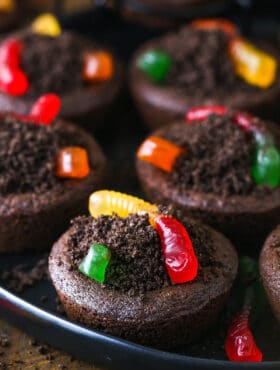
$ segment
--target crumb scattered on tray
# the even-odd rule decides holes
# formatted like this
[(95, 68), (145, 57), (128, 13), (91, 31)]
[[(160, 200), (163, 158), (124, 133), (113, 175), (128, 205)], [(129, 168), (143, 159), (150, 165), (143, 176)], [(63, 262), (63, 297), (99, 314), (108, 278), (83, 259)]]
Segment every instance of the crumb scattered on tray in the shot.
[[(7, 288), (12, 290), (20, 294), (25, 288), (33, 286), (35, 283), (40, 281), (48, 277), (47, 256), (45, 256), (38, 260), (38, 262), (31, 269), (27, 269), (26, 265), (22, 264), (17, 265), (10, 270), (3, 271), (1, 278), (6, 282)], [(42, 295), (42, 301), (46, 299), (46, 297)]]

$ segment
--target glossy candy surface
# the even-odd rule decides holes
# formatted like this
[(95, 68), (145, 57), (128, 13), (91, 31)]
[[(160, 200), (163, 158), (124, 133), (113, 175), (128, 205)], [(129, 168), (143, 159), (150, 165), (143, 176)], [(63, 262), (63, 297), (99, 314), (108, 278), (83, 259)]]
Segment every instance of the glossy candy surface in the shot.
[(89, 249), (88, 253), (81, 263), (78, 270), (88, 277), (100, 283), (104, 283), (106, 272), (106, 270), (111, 258), (111, 252), (106, 246), (98, 244), (93, 244)]
[(24, 94), (27, 92), (29, 85), (27, 77), (24, 72), (20, 68), (20, 57), (23, 45), (18, 40), (11, 39), (1, 44), (0, 49), (0, 90), (10, 95), (15, 96), (19, 96)]
[[(233, 122), (243, 130), (252, 133), (253, 136), (256, 143), (256, 149), (251, 170), (251, 174), (256, 184), (261, 185), (265, 185), (275, 187), (280, 184), (280, 154), (275, 145), (273, 137), (269, 132), (263, 130), (253, 116), (246, 113), (235, 113), (233, 116)], [(201, 121), (206, 119), (209, 115), (213, 113), (221, 115), (225, 114), (228, 110), (222, 106), (205, 106), (203, 107), (195, 107), (190, 109), (186, 114), (186, 119), (187, 123), (191, 123), (195, 121)]]
[[(222, 106), (203, 106), (199, 107), (194, 107), (189, 109), (186, 114), (186, 121), (187, 123), (191, 123), (194, 121), (201, 121), (207, 119), (211, 114), (222, 115), (226, 114), (228, 110), (226, 107)], [(254, 129), (253, 120), (254, 122), (254, 117), (246, 113), (238, 113), (234, 114), (233, 119), (234, 123), (246, 131), (250, 130), (253, 131)]]
[(171, 171), (177, 158), (180, 154), (184, 152), (184, 150), (171, 142), (162, 138), (154, 136), (150, 136), (142, 143), (137, 152), (137, 157), (142, 160), (146, 162), (150, 163), (159, 168), (167, 172)]
[(234, 122), (245, 131), (253, 132), (254, 139), (256, 143), (256, 150), (253, 161), (252, 168), (252, 176), (255, 182), (259, 185), (267, 185), (273, 187), (277, 187), (280, 183), (280, 154), (278, 150), (275, 145), (273, 136), (268, 132), (261, 129), (254, 121), (254, 117), (244, 113), (237, 113), (234, 117)]
[(31, 110), (30, 115), (35, 122), (47, 125), (49, 125), (57, 115), (59, 111), (61, 106), (61, 102), (58, 96), (54, 94), (46, 94), (42, 96), (34, 103), (34, 104)]
[(254, 138), (258, 149), (259, 148), (270, 147), (275, 145), (275, 142), (272, 134), (268, 132), (259, 130), (259, 131), (254, 132)]
[(246, 81), (250, 84), (255, 85), (261, 88), (267, 88), (272, 85), (275, 80), (276, 76), (277, 64), (276, 59), (268, 54), (258, 49), (250, 43), (239, 38), (234, 38), (236, 39), (231, 40), (229, 47), (229, 53), (234, 65), (236, 73)]
[(61, 29), (58, 21), (56, 17), (50, 13), (44, 13), (38, 17), (34, 20), (31, 26), (33, 32), (36, 33), (48, 36), (54, 37), (58, 37), (61, 33)]
[(160, 215), (154, 219), (156, 229), (159, 234), (164, 254), (165, 264), (171, 281), (175, 283), (183, 283), (194, 280), (197, 275), (198, 269), (198, 261), (193, 248), (192, 242), (184, 226), (173, 217), (165, 216)]
[(252, 176), (255, 182), (260, 185), (267, 185), (273, 187), (277, 187), (280, 183), (280, 156), (279, 152), (275, 146), (270, 146), (266, 147), (259, 147), (257, 148), (252, 168)]
[(77, 178), (79, 179), (88, 176), (90, 169), (88, 157), (87, 152), (84, 148), (78, 147), (65, 147), (58, 152), (56, 172), (56, 176), (63, 178)]
[(238, 113), (233, 116), (234, 123), (238, 126), (245, 131), (252, 131), (250, 132), (257, 130), (257, 128), (254, 124), (254, 117), (246, 113)]
[(0, 66), (0, 90), (5, 93), (14, 96), (20, 96), (26, 93), (28, 89), (29, 85), (26, 75), (19, 69), (16, 69), (10, 68), (6, 66)]
[(113, 76), (113, 72), (114, 68), (112, 56), (108, 53), (104, 51), (97, 52), (90, 52), (84, 56), (83, 77), (83, 79), (90, 82), (96, 82), (100, 81), (109, 80)]
[(5, 65), (10, 67), (11, 68), (19, 68), (20, 64), (20, 57), (23, 46), (22, 42), (18, 40), (14, 39), (9, 39), (1, 44), (0, 49), (0, 65)]
[(144, 72), (152, 81), (157, 82), (161, 82), (165, 80), (171, 68), (172, 64), (171, 58), (166, 52), (158, 50), (150, 50), (145, 53), (138, 58), (137, 64), (138, 68)]
[(225, 349), (228, 357), (230, 361), (251, 362), (262, 362), (262, 354), (256, 344), (252, 333), (250, 329), (249, 322), (249, 311), (244, 311), (237, 314), (233, 319), (229, 327), (227, 334), (225, 345)]
[(199, 121), (207, 119), (211, 114), (222, 115), (226, 114), (227, 110), (227, 108), (223, 106), (202, 106), (200, 107), (194, 107), (188, 110), (186, 114), (186, 123), (190, 123), (194, 121)]
[(146, 202), (139, 198), (129, 195), (113, 191), (101, 190), (102, 191), (97, 191), (91, 194), (89, 201), (89, 211), (92, 217), (98, 218), (101, 215), (111, 215), (114, 213), (121, 217), (126, 217), (130, 214), (137, 213), (141, 214), (146, 213), (153, 214), (157, 214), (158, 210), (157, 206), (150, 203)]
[(214, 18), (210, 18), (212, 19), (198, 19), (191, 22), (190, 26), (195, 29), (202, 30), (220, 30), (226, 33), (231, 36), (235, 36), (238, 32), (237, 28), (231, 21), (224, 19)]
[(57, 114), (61, 105), (59, 97), (53, 94), (47, 94), (42, 96), (36, 101), (31, 109), (30, 113), (26, 115), (14, 113), (10, 113), (14, 118), (22, 122), (29, 123), (33, 123), (43, 125), (49, 125), (54, 118)]

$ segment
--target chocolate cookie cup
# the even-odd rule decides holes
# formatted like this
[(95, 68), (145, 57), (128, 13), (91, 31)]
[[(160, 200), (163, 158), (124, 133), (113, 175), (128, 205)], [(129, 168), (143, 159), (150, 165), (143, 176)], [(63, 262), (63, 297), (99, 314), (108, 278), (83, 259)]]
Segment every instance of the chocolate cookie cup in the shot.
[(274, 230), (273, 230), (266, 240), (262, 249), (260, 256), (260, 270), (262, 281), (272, 308), (278, 321), (280, 322), (280, 263), (280, 225)]
[(181, 209), (184, 214), (197, 218), (219, 230), (232, 240), (236, 247), (241, 250), (254, 250), (261, 247), (266, 236), (280, 221), (280, 182), (279, 130), (277, 126), (245, 114), (228, 112), (222, 115), (211, 113), (212, 109), (226, 109), (222, 107), (205, 107), (198, 111), (194, 109), (190, 111), (189, 117), (194, 113), (208, 112), (208, 116), (198, 118), (191, 122), (179, 122), (156, 131), (142, 143), (138, 151), (136, 164), (139, 180), (148, 199), (154, 202), (162, 204), (171, 204), (176, 208)]
[[(182, 119), (189, 108), (198, 105), (225, 105), (237, 110), (244, 110), (263, 117), (271, 118), (275, 112), (278, 112), (278, 102), (280, 94), (280, 75), (278, 66), (279, 62), (277, 51), (268, 49), (270, 54), (265, 53), (238, 36), (238, 31), (232, 23), (224, 20), (197, 20), (178, 31), (148, 42), (139, 49), (132, 60), (130, 68), (130, 88), (137, 106), (143, 117), (145, 123), (153, 129), (178, 119)], [(259, 70), (249, 63), (253, 60), (257, 61)], [(262, 81), (264, 75), (268, 75), (268, 80)]]
[[(88, 197), (92, 190), (99, 187), (104, 177), (105, 167), (105, 159), (101, 149), (92, 137), (81, 129), (68, 122), (56, 120), (48, 127), (38, 122), (34, 123), (35, 118), (30, 116), (20, 116), (12, 113), (0, 112), (0, 140), (1, 144), (0, 155), (1, 160), (0, 173), (0, 252), (5, 253), (17, 252), (27, 249), (40, 249), (50, 247), (55, 240), (67, 226), (72, 218), (86, 210)], [(74, 173), (74, 169), (79, 165), (79, 173)]]
[[(180, 218), (170, 210), (164, 210), (131, 196), (109, 191), (98, 191), (90, 197), (90, 217), (85, 216), (74, 220), (72, 227), (54, 244), (49, 259), (49, 268), (50, 276), (59, 297), (69, 318), (105, 332), (140, 343), (165, 348), (195, 340), (201, 333), (215, 321), (225, 304), (237, 272), (238, 260), (235, 250), (226, 238), (212, 229), (186, 217)], [(101, 260), (96, 257), (96, 248), (102, 248), (102, 254), (106, 261), (106, 268), (103, 272), (103, 279), (100, 279)], [(167, 230), (174, 236), (176, 244), (165, 234)]]
[[(45, 15), (35, 21), (31, 27), (10, 35), (0, 44), (0, 50), (9, 48), (10, 42), (17, 42), (19, 51), (13, 57), (9, 57), (5, 63), (12, 72), (13, 58), (17, 57), (17, 62), (26, 80), (25, 86), (14, 91), (5, 87), (1, 87), (0, 100), (0, 110), (15, 111), (22, 114), (29, 112), (35, 98), (43, 94), (51, 92), (59, 95), (62, 102), (60, 116), (66, 119), (74, 119), (87, 124), (87, 128), (94, 128), (106, 115), (114, 105), (122, 86), (122, 67), (115, 57), (108, 51), (72, 32), (60, 30), (59, 25), (51, 15)], [(0, 81), (2, 77), (0, 72)]]

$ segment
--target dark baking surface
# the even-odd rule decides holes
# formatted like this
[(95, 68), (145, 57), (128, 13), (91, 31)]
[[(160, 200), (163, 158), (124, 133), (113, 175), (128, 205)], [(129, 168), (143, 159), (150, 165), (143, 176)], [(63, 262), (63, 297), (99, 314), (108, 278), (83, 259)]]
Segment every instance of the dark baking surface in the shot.
[[(112, 369), (133, 370), (153, 369), (158, 368), (162, 370), (176, 369), (210, 369), (214, 370), (225, 369), (280, 369), (280, 329), (268, 306), (254, 327), (256, 334), (257, 342), (264, 353), (264, 360), (269, 362), (257, 364), (249, 364), (229, 363), (226, 359), (223, 347), (224, 335), (229, 311), (224, 313), (219, 323), (200, 341), (186, 348), (180, 348), (172, 353), (163, 352), (148, 348), (139, 346), (75, 325), (56, 312), (55, 292), (48, 280), (40, 281), (33, 286), (24, 290), (19, 296), (12, 295), (5, 287), (6, 282), (0, 280), (0, 316), (8, 319), (19, 327), (59, 348), (97, 365)], [(95, 135), (103, 146), (106, 154), (112, 159), (108, 187), (112, 187), (117, 190), (140, 194), (135, 175), (133, 162), (135, 149), (147, 133), (127, 97), (125, 97), (126, 109), (121, 112), (116, 112), (114, 117)], [(109, 44), (117, 45), (116, 51), (122, 55), (126, 61), (133, 50), (148, 37), (156, 34), (156, 32), (126, 23), (120, 26), (120, 21), (111, 14), (105, 14), (101, 9), (98, 14), (85, 14), (78, 16), (73, 20), (66, 20), (65, 24), (70, 27), (78, 28), (81, 32), (90, 34), (88, 22), (92, 22), (96, 26), (94, 36), (98, 37)], [(22, 255), (14, 255), (0, 256), (0, 273), (20, 263), (31, 267), (43, 256), (30, 253)], [(257, 35), (259, 31), (257, 18), (250, 22), (245, 22), (246, 13), (243, 13), (243, 23)], [(47, 301), (41, 302), (42, 295), (47, 296)], [(118, 42), (123, 39), (124, 35), (129, 35), (124, 42)], [(233, 303), (228, 310), (233, 309)], [(276, 36), (276, 29), (272, 33)], [(236, 301), (233, 296), (232, 302)], [(238, 286), (236, 292), (238, 296)]]
[(175, 6), (171, 7), (173, 1), (158, 2), (158, 0), (153, 1), (131, 0), (121, 0), (123, 3), (124, 11), (131, 15), (136, 14), (142, 16), (149, 13), (152, 18), (154, 14), (160, 15), (161, 19), (166, 20), (170, 20), (171, 17), (177, 20), (189, 19), (194, 17), (201, 16), (209, 17), (217, 14), (222, 12), (226, 10), (230, 7), (231, 0), (201, 0), (197, 1), (193, 0), (182, 0), (176, 1)]

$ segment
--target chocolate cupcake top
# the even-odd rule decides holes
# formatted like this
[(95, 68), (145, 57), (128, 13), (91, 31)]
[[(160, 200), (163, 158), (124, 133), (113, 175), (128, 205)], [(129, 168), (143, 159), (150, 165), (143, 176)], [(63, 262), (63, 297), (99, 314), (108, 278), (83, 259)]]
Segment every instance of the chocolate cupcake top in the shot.
[(53, 246), (49, 259), (49, 270), (51, 279), (68, 316), (77, 321), (108, 333), (144, 344), (168, 347), (194, 340), (199, 332), (206, 328), (218, 315), (225, 302), (237, 272), (238, 261), (237, 256), (229, 240), (209, 227), (172, 211), (146, 202), (138, 198), (108, 190), (101, 190), (90, 195), (89, 208), (91, 218), (85, 217), (76, 219), (72, 225)]
[(168, 75), (165, 84), (178, 88), (183, 92), (192, 91), (197, 99), (211, 96), (214, 90), (219, 97), (227, 91), (232, 91), (234, 92), (239, 90), (253, 92), (258, 88), (255, 86), (249, 85), (235, 73), (234, 65), (228, 54), (228, 36), (223, 32), (219, 30), (206, 31), (193, 29), (190, 27), (185, 27), (177, 33), (168, 35), (161, 41), (160, 48), (165, 51), (171, 56), (172, 62), (172, 66)]
[(88, 252), (90, 245), (94, 243), (105, 245), (111, 250), (111, 260), (108, 266), (104, 282), (104, 287), (110, 289), (133, 293), (142, 292), (158, 289), (171, 284), (165, 267), (159, 239), (155, 230), (150, 224), (147, 215), (131, 215), (126, 218), (122, 218), (115, 216), (101, 216), (96, 219), (89, 217), (82, 217), (73, 221), (74, 230), (68, 243), (68, 249), (70, 254), (73, 269), (77, 269)]
[(59, 179), (54, 176), (56, 156), (63, 137), (63, 133), (54, 128), (36, 125), (31, 122), (27, 123), (22, 122), (11, 115), (6, 115), (1, 119), (0, 134), (0, 193), (2, 196), (12, 193), (23, 193), (31, 191), (38, 192), (48, 190), (59, 183)]
[[(211, 98), (214, 92), (216, 98), (220, 100), (230, 91), (233, 96), (239, 92), (252, 94), (258, 90), (268, 88), (276, 83), (278, 72), (276, 57), (263, 51), (239, 36), (239, 32), (233, 23), (228, 21), (211, 19), (213, 20), (197, 20), (177, 31), (159, 39), (143, 53), (139, 55), (137, 63), (139, 69), (154, 83), (166, 87), (177, 88), (182, 94), (191, 93), (195, 100)], [(264, 70), (266, 75), (264, 78)]]
[[(143, 215), (132, 214), (125, 218), (121, 218), (117, 216), (101, 216), (96, 219), (89, 217), (82, 217), (78, 218), (73, 221), (73, 231), (68, 242), (68, 250), (71, 257), (71, 268), (77, 269), (88, 252), (89, 246), (95, 243), (105, 245), (111, 250), (111, 259), (107, 269), (105, 279), (103, 284), (105, 288), (133, 294), (137, 294), (162, 288), (172, 284), (167, 272), (164, 262), (164, 256), (159, 236), (155, 228), (151, 225), (147, 214)], [(214, 269), (219, 265), (211, 257), (211, 252), (214, 248), (211, 237), (205, 228), (189, 220), (184, 224), (190, 235), (201, 268), (210, 266)], [(202, 272), (200, 270), (197, 280), (203, 280)]]
[(168, 129), (164, 132), (163, 137), (186, 149), (185, 153), (177, 158), (174, 168), (168, 176), (168, 181), (184, 190), (191, 188), (196, 191), (205, 192), (211, 192), (225, 196), (232, 195), (246, 195), (252, 193), (260, 193), (270, 190), (266, 187), (260, 187), (254, 181), (251, 175), (251, 169), (252, 161), (255, 151), (255, 145), (253, 137), (248, 133), (240, 130), (240, 128), (233, 124), (230, 116), (211, 115), (207, 120), (199, 123), (188, 126), (185, 124)]
[[(203, 281), (203, 268), (208, 267), (214, 270), (220, 267), (221, 262), (213, 258), (215, 248), (210, 231), (200, 224), (184, 217), (180, 213), (173, 210), (159, 207), (145, 203), (137, 198), (114, 192), (106, 191), (100, 191), (92, 194), (90, 201), (90, 208), (91, 216), (78, 217), (73, 221), (70, 235), (67, 241), (67, 253), (70, 257), (69, 270), (78, 270), (88, 277), (101, 283), (105, 289), (126, 292), (131, 295), (140, 294), (176, 284), (187, 283), (194, 281)], [(156, 213), (150, 213), (153, 206)], [(133, 209), (132, 204), (138, 207)]]
[[(9, 113), (0, 113), (0, 195), (5, 196), (11, 194), (38, 193), (39, 194), (60, 186), (65, 182), (65, 179), (73, 178), (79, 179), (87, 176), (90, 170), (86, 144), (83, 142), (82, 138), (74, 134), (58, 121), (53, 122), (54, 116), (50, 117), (49, 114), (55, 113), (59, 100), (55, 95), (49, 94), (40, 98), (34, 106), (31, 114), (26, 116)], [(85, 166), (85, 172), (82, 174), (77, 173), (77, 166), (79, 166), (79, 172)]]
[(83, 58), (87, 49), (84, 41), (76, 35), (70, 32), (63, 32), (60, 36), (56, 37), (28, 32), (22, 38), (23, 48), (21, 58), (21, 67), (26, 74), (30, 85), (27, 94), (33, 97), (43, 94), (47, 92), (52, 92), (61, 95), (65, 94), (70, 89), (78, 89), (85, 85), (85, 83), (82, 78)]
[[(226, 108), (220, 107), (200, 107), (189, 111), (187, 118), (208, 110), (208, 115), (202, 119), (192, 119), (188, 122), (176, 123), (156, 132), (154, 136), (149, 137), (140, 147), (137, 154), (139, 159), (147, 162), (165, 172), (167, 184), (183, 193), (191, 190), (202, 193), (211, 193), (225, 197), (236, 195), (246, 196), (251, 195), (261, 198), (270, 193), (280, 185), (280, 169), (279, 138), (275, 138), (269, 130), (265, 122), (248, 115), (224, 111), (223, 114), (218, 114), (213, 111)], [(162, 154), (161, 158), (158, 162), (156, 157), (160, 150)], [(164, 152), (162, 148), (169, 145), (173, 146)], [(154, 145), (152, 151), (147, 149)], [(163, 141), (157, 142), (162, 137)], [(168, 160), (170, 165), (166, 167)]]
[[(39, 17), (33, 23), (31, 27), (12, 36), (0, 44), (0, 59), (2, 66), (0, 73), (0, 88), (3, 93), (12, 96), (22, 96), (33, 99), (39, 95), (47, 93), (55, 93), (61, 96), (69, 94), (69, 91), (81, 90), (83, 88), (93, 86), (112, 79), (114, 74), (114, 62), (111, 54), (99, 48), (94, 44), (86, 40), (71, 32), (62, 31), (58, 22), (55, 17), (50, 14), (46, 14)], [(10, 77), (8, 82), (6, 76), (8, 73)]]

